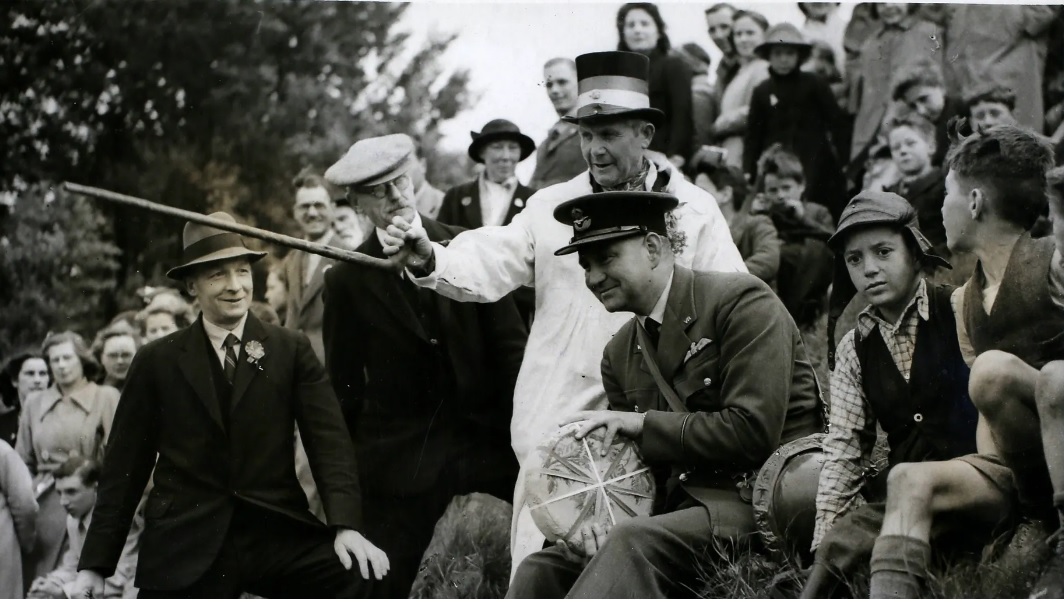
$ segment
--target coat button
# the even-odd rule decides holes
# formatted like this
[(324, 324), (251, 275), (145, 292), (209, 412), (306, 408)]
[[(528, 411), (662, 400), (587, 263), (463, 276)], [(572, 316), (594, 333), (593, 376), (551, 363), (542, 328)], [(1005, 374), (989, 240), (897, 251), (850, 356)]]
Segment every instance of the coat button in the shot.
[(924, 418), (921, 413), (918, 413), (914, 414), (913, 419), (916, 423), (918, 423), (922, 422)]
[(689, 477), (689, 473), (687, 472), (683, 472), (678, 477), (681, 482), (687, 482), (687, 481)]
[(637, 413), (640, 412), (639, 406), (636, 404), (634, 407), (633, 411)]
[(429, 341), (431, 345), (437, 345), (439, 344), (438, 339), (434, 338), (433, 338)]
[(711, 386), (712, 383), (712, 379), (710, 378), (705, 378), (704, 381), (703, 380), (705, 386), (707, 387)]

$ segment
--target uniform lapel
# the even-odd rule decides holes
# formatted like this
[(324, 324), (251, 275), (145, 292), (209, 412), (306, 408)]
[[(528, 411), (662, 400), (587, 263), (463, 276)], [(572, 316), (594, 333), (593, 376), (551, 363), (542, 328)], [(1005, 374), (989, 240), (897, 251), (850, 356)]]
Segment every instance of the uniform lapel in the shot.
[(691, 344), (686, 332), (697, 319), (693, 296), (693, 274), (681, 266), (675, 266), (673, 281), (666, 307), (656, 356), (662, 375), (670, 383), (681, 366), (682, 361)]
[(210, 346), (203, 327), (202, 317), (186, 330), (182, 352), (178, 360), (178, 365), (183, 375), (207, 410), (214, 422), (224, 431), (225, 427), (217, 394), (213, 385), (211, 369), (208, 361), (217, 361), (216, 357), (209, 357)]
[[(235, 411), (246, 392), (248, 387), (260, 369), (261, 364), (267, 361), (270, 351), (266, 341), (268, 334), (257, 318), (249, 312), (245, 325), (237, 362), (237, 367), (233, 384), (231, 404), (232, 411)], [(263, 347), (265, 354), (255, 363), (248, 361), (247, 346), (252, 341), (256, 341)]]

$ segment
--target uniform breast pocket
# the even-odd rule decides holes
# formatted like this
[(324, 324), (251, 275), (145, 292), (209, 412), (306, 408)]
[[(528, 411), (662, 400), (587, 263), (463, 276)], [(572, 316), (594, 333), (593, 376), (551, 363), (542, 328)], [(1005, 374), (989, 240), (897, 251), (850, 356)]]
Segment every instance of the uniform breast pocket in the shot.
[(711, 344), (693, 356), (683, 366), (679, 375), (675, 382), (676, 391), (692, 411), (717, 409), (720, 405), (720, 356), (719, 349), (715, 344)]

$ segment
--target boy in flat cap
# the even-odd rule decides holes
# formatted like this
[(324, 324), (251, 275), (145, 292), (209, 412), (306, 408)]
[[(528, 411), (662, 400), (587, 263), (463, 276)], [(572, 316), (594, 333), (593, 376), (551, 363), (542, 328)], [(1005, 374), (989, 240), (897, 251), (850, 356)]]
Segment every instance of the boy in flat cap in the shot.
[[(407, 598), (436, 524), (454, 495), (480, 491), (508, 501), (513, 493), (519, 465), (510, 448), (509, 428), (514, 387), (528, 333), (510, 296), (491, 304), (461, 304), (414, 285), (405, 274), (344, 263), (326, 273), (324, 321), (326, 364), (354, 439), (360, 466), (367, 534), (388, 554), (392, 569), (384, 597)], [(446, 241), (462, 230), (418, 215), (410, 175), (414, 157), (413, 142), (403, 134), (356, 141), (342, 161), (326, 172), (326, 179), (345, 188), (355, 209), (370, 220), (377, 230), (358, 250), (371, 256), (383, 257), (381, 234), (396, 216), (422, 226), (431, 241)]]
[[(261, 322), (248, 311), (252, 296), (252, 263), (266, 255), (247, 248), (238, 234), (189, 222), (184, 229), (183, 264), (170, 270), (167, 276), (184, 283), (203, 311), (195, 323), (145, 345), (136, 355), (114, 417), (91, 524), (83, 544), (74, 592), (87, 597), (104, 597), (104, 578), (113, 573), (127, 537), (131, 520), (150, 476), (155, 484), (146, 502), (135, 585), (141, 598), (235, 598), (246, 591), (263, 597), (370, 597), (389, 569), (388, 557), (364, 537), (359, 484), (354, 451), (334, 393), (306, 335)], [(298, 425), (321, 496), (327, 526), (313, 517), (294, 470), (294, 425)], [(217, 212), (210, 217), (233, 223), (230, 215)]]
[[(837, 256), (832, 304), (843, 305), (860, 290), (871, 302), (859, 315), (856, 327), (845, 335), (834, 355), (828, 435), (824, 441), (826, 460), (820, 478), (814, 539), (815, 563), (802, 597), (829, 597), (840, 586), (850, 581), (858, 568), (872, 562), (871, 597), (920, 597), (930, 559), (932, 537), (939, 552), (981, 547), (1009, 509), (1011, 473), (998, 462), (973, 453), (977, 450), (977, 413), (968, 395), (969, 371), (959, 348), (950, 299), (954, 287), (932, 284), (925, 276), (937, 267), (950, 268), (919, 229), (917, 211), (900, 196), (886, 192), (865, 191), (852, 200), (842, 214), (838, 228), (829, 241)], [(930, 516), (919, 532), (896, 533), (900, 507), (930, 514), (936, 502), (965, 490), (943, 493), (932, 485), (943, 461), (963, 456), (952, 469), (983, 480), (992, 503), (974, 502), (945, 516)], [(886, 432), (890, 449), (887, 467), (872, 479), (872, 455), (878, 425)], [(925, 552), (908, 565), (898, 560), (910, 547)], [(992, 442), (983, 424), (979, 451), (992, 452)]]
[(532, 554), (521, 562), (507, 596), (513, 598), (660, 598), (690, 594), (704, 550), (714, 542), (745, 543), (756, 531), (748, 484), (779, 445), (822, 430), (821, 405), (816, 381), (795, 323), (766, 283), (751, 275), (693, 271), (675, 264), (675, 238), (667, 235), (666, 212), (678, 203), (674, 195), (643, 192), (617, 192), (584, 196), (559, 205), (553, 213), (557, 220), (572, 227), (572, 240), (555, 254), (577, 253), (585, 277), (587, 287), (610, 313), (634, 312), (604, 349), (600, 366), (610, 410), (576, 412), (567, 422), (584, 421), (577, 438), (604, 427), (607, 447), (617, 432), (634, 440), (659, 480), (652, 516), (633, 518), (610, 528), (599, 524), (586, 531), (582, 551), (554, 546)]
[[(742, 259), (731, 239), (727, 224), (709, 194), (685, 180), (664, 158), (651, 160), (645, 152), (663, 115), (650, 107), (647, 86), (648, 59), (643, 55), (625, 52), (605, 52), (578, 56), (579, 103), (573, 116), (563, 118), (577, 124), (588, 171), (571, 180), (537, 192), (508, 226), (482, 228), (457, 235), (448, 247), (432, 243), (422, 230), (400, 220), (388, 229), (384, 252), (397, 255), (411, 270), (415, 282), (452, 299), (464, 301), (494, 301), (523, 285), (535, 287), (535, 315), (514, 396), (514, 413), (511, 428), (512, 445), (520, 462), (555, 429), (554, 417), (568, 412), (605, 407), (606, 401), (598, 366), (601, 350), (625, 320), (625, 316), (609, 314), (583, 285), (584, 274), (576, 263), (561, 260), (552, 254), (572, 233), (551, 216), (558, 204), (579, 196), (608, 191), (654, 191), (675, 194), (680, 204), (666, 216), (669, 227), (684, 244), (675, 258), (679, 264), (701, 270), (746, 272)], [(516, 518), (513, 551), (515, 562), (542, 547), (543, 537), (535, 527), (524, 503), (524, 487), (520, 479), (515, 497)]]

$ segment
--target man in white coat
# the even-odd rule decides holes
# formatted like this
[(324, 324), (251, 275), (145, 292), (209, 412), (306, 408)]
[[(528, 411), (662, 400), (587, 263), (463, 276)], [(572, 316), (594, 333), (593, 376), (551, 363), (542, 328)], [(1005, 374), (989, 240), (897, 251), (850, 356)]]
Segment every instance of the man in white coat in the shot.
[[(663, 156), (649, 157), (646, 150), (664, 114), (650, 107), (647, 92), (648, 59), (643, 55), (625, 52), (599, 52), (577, 57), (579, 92), (576, 114), (565, 118), (578, 125), (582, 152), (589, 170), (570, 180), (541, 190), (529, 199), (525, 210), (506, 226), (480, 228), (458, 234), (446, 248), (428, 240), (424, 230), (395, 217), (384, 242), (387, 255), (399, 255), (416, 283), (458, 301), (493, 302), (523, 285), (535, 287), (535, 316), (516, 386), (511, 431), (512, 445), (523, 471), (530, 452), (557, 429), (560, 419), (577, 411), (606, 408), (606, 397), (600, 376), (600, 363), (606, 342), (631, 316), (608, 313), (584, 284), (584, 272), (573, 258), (555, 257), (554, 251), (568, 243), (572, 231), (552, 218), (554, 209), (564, 201), (594, 192), (625, 190), (670, 192), (681, 201), (668, 217), (669, 235), (685, 244), (675, 260), (681, 265), (703, 271), (746, 272), (745, 266), (713, 197), (684, 179)], [(526, 556), (542, 548), (544, 538), (533, 523), (526, 505), (523, 476), (515, 491), (512, 548), (514, 568)]]

